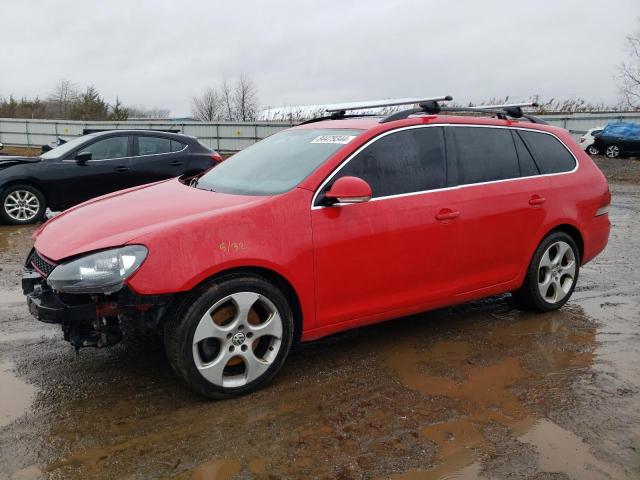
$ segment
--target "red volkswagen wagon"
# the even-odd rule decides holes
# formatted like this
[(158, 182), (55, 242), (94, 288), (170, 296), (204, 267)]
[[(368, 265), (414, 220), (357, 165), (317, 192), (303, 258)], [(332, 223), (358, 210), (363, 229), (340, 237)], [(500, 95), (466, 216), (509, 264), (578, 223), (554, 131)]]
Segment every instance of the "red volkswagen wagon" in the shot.
[(293, 343), (316, 339), (339, 331), (510, 291), (525, 306), (542, 312), (559, 308), (569, 300), (578, 279), (579, 269), (606, 247), (610, 228), (608, 213), (610, 194), (605, 177), (565, 130), (546, 125), (510, 106), (451, 116), (433, 99), (387, 118), (346, 115), (344, 110), (270, 136), (195, 179), (173, 179), (110, 194), (77, 206), (46, 222), (35, 234), (35, 245), (26, 262), (23, 285), (31, 313), (41, 321), (61, 324), (66, 338), (75, 348), (117, 344), (130, 327), (161, 332), (171, 366), (190, 386), (207, 397), (219, 398), (251, 392), (272, 378), (282, 366)]

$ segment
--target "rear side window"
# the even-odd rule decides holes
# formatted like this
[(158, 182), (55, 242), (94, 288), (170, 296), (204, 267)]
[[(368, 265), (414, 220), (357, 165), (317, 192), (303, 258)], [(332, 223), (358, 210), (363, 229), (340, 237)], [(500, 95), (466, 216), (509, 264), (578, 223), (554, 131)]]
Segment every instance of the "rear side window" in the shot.
[(149, 155), (162, 154), (171, 152), (171, 140), (166, 138), (161, 137), (139, 136), (138, 139), (138, 149), (139, 155)]
[(368, 182), (371, 187), (374, 198), (430, 190), (444, 187), (446, 180), (444, 135), (441, 127), (422, 128), (408, 129), (387, 135), (374, 142), (359, 153), (343, 168), (339, 172), (333, 180), (346, 176), (355, 176), (363, 179)]
[(502, 128), (470, 127), (453, 127), (457, 156), (458, 184), (471, 184), (520, 177), (518, 159), (510, 130)]
[(576, 165), (576, 161), (574, 157), (562, 143), (552, 135), (525, 130), (522, 130), (518, 132), (522, 137), (534, 156), (537, 164), (543, 174), (565, 172), (573, 170)]
[(537, 175), (540, 173), (531, 154), (529, 150), (522, 140), (516, 131), (512, 132), (515, 144), (519, 162), (520, 168), (520, 174), (524, 177)]

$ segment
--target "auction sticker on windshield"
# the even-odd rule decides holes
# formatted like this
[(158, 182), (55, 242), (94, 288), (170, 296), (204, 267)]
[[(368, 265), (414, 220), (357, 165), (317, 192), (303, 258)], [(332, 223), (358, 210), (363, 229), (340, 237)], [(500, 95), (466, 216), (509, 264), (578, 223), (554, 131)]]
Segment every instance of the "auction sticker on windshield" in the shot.
[(321, 135), (314, 139), (311, 143), (334, 144), (346, 144), (355, 138), (355, 136), (349, 135)]

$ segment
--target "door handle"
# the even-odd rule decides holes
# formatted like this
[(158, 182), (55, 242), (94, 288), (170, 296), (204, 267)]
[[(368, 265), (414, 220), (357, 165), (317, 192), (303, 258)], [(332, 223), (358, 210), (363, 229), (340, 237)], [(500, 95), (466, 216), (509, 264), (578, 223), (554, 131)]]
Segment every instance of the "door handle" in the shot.
[(460, 212), (458, 211), (454, 211), (448, 208), (444, 208), (437, 213), (435, 217), (436, 220), (441, 221), (453, 220), (459, 217), (460, 216)]
[(125, 166), (118, 166), (114, 169), (118, 172), (125, 172), (129, 171), (129, 168)]
[(534, 195), (530, 198), (529, 203), (532, 206), (538, 206), (543, 204), (546, 200), (545, 198), (538, 195)]
[(172, 166), (179, 166), (183, 164), (183, 162), (182, 161), (174, 160), (175, 161), (171, 161), (170, 164)]

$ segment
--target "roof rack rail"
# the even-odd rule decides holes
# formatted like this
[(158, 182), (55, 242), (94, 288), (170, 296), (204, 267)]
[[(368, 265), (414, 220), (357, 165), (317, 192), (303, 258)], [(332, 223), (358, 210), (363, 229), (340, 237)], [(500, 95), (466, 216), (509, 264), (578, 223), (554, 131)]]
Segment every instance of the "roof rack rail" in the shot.
[(448, 101), (452, 100), (452, 96), (439, 96), (441, 97), (423, 98), (391, 99), (387, 100), (382, 100), (367, 102), (360, 102), (334, 106), (326, 109), (326, 112), (331, 113), (338, 113), (344, 111), (360, 110), (367, 109), (388, 107), (395, 106), (421, 104), (428, 102)]
[(374, 114), (365, 114), (347, 115), (346, 111), (366, 110), (370, 109), (406, 105), (421, 105), (417, 111), (433, 111), (434, 114), (441, 110), (437, 102), (442, 101), (448, 101), (452, 100), (452, 96), (440, 96), (442, 97), (420, 98), (392, 99), (350, 103), (342, 105), (338, 104), (324, 110), (331, 115), (311, 119), (303, 122), (298, 125), (302, 125), (325, 120), (331, 120), (356, 117), (371, 116), (378, 116)]
[(499, 110), (503, 112), (503, 116), (506, 120), (506, 116), (517, 119), (524, 118), (533, 123), (544, 124), (548, 123), (535, 116), (526, 114), (522, 111), (522, 107), (537, 107), (540, 105), (536, 102), (522, 102), (524, 103), (519, 103), (495, 105), (490, 105), (486, 106), (484, 105), (476, 107), (468, 107), (477, 111), (492, 110)]
[(422, 112), (432, 114), (443, 112), (462, 112), (485, 113), (494, 115), (501, 119), (506, 120), (510, 117), (515, 119), (524, 118), (533, 123), (548, 124), (537, 117), (522, 113), (522, 107), (536, 107), (539, 105), (534, 102), (526, 103), (495, 105), (472, 107), (441, 107), (438, 105), (419, 105), (422, 107), (398, 112), (387, 117), (380, 121), (380, 123), (385, 123), (406, 118), (417, 113)]

